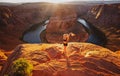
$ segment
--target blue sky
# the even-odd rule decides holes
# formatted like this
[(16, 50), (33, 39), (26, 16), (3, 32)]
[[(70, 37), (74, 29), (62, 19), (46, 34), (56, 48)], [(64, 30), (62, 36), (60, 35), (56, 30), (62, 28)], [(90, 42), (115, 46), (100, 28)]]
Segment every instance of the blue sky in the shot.
[[(25, 2), (49, 2), (58, 3), (70, 1), (104, 1), (102, 0), (0, 0), (0, 2), (10, 2), (14, 3)], [(106, 1), (120, 1), (120, 0), (103, 0)]]

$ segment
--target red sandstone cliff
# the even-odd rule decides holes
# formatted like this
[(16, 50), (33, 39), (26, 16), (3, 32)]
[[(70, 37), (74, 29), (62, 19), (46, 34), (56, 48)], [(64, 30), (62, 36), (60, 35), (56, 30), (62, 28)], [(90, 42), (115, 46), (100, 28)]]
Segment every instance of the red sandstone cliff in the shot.
[(6, 50), (11, 50), (19, 44), (21, 43), (25, 43), (21, 40), (20, 40), (24, 32), (31, 27), (31, 25), (38, 23), (44, 20), (46, 20), (46, 17), (50, 15), (50, 7), (53, 5), (46, 4), (42, 3), (44, 4), (39, 4), (40, 3), (36, 4), (26, 4), (14, 5), (6, 6), (8, 5), (4, 6), (6, 5), (0, 5), (0, 12), (1, 10), (0, 15), (0, 37), (1, 35), (0, 40), (0, 48)]

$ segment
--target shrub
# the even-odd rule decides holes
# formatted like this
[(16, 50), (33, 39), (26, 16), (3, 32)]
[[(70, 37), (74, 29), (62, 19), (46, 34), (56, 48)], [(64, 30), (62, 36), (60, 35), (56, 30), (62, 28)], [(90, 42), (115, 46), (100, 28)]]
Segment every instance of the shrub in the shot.
[(12, 72), (13, 76), (31, 76), (32, 74), (33, 65), (29, 63), (26, 59), (20, 58), (18, 59), (13, 62), (12, 68)]

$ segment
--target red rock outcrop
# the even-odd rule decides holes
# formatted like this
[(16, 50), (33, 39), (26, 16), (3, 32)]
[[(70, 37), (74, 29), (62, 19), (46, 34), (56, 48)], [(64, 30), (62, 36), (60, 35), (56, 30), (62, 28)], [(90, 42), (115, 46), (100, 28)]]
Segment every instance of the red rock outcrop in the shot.
[(0, 51), (0, 65), (6, 64), (5, 63), (7, 59), (7, 56), (3, 53), (5, 52)]
[[(83, 16), (81, 16), (91, 23), (96, 27), (103, 31), (105, 34), (107, 38), (108, 44), (107, 42), (106, 47), (113, 51), (116, 51), (120, 49), (120, 28), (119, 24), (120, 26), (120, 20), (119, 22), (120, 18), (120, 10), (119, 12), (120, 8), (120, 3), (116, 4), (111, 4), (97, 5), (93, 6), (89, 9), (88, 10), (86, 14), (83, 14)], [(99, 13), (99, 17), (97, 19), (96, 17)]]
[(7, 60), (7, 57), (4, 52), (1, 51), (4, 51), (0, 49), (0, 72), (2, 67), (6, 62)]
[(62, 38), (63, 34), (72, 32), (73, 33), (77, 36), (75, 36), (70, 38), (70, 41), (82, 41), (82, 42), (87, 40), (88, 36), (87, 32), (86, 32), (82, 26), (77, 22), (77, 14), (75, 9), (74, 6), (66, 5), (59, 5), (61, 6), (57, 6), (56, 9), (57, 10), (54, 10), (52, 17), (51, 16), (50, 21), (48, 25), (47, 24), (46, 34), (46, 38), (48, 42), (53, 43), (60, 43), (64, 40)]
[(29, 4), (19, 4), (7, 6), (7, 4), (5, 5), (0, 5), (0, 12), (1, 10), (0, 15), (0, 37), (1, 35), (0, 40), (0, 48), (1, 48), (7, 51), (11, 50), (19, 44), (24, 43), (22, 40), (20, 40), (24, 32), (31, 27), (32, 24), (35, 24), (40, 22), (46, 20), (46, 19), (50, 14), (51, 11), (48, 10), (50, 10), (49, 8), (53, 5), (46, 4), (42, 3), (44, 4), (31, 4), (27, 3)]
[(33, 76), (69, 76), (119, 76), (120, 74), (120, 60), (119, 56), (115, 53), (111, 51), (110, 50), (93, 44), (87, 43), (69, 43), (68, 47), (67, 48), (67, 54), (69, 58), (70, 63), (70, 67), (68, 68), (67, 69), (66, 62), (65, 58), (62, 53), (63, 49), (64, 48), (62, 44), (23, 44), (18, 46), (11, 55), (8, 59), (7, 62), (3, 68), (0, 74), (2, 75), (0, 76), (4, 76), (4, 74), (10, 74), (12, 69), (10, 69), (11, 66), (13, 61), (19, 58), (24, 58), (30, 61), (33, 66), (34, 66), (33, 71)]

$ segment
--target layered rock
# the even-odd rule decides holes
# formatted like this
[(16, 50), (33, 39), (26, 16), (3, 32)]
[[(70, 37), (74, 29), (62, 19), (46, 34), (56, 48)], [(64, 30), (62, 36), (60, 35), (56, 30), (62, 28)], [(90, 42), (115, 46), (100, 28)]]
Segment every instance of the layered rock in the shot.
[(4, 76), (4, 74), (11, 74), (11, 66), (13, 61), (19, 58), (24, 58), (30, 61), (33, 66), (34, 66), (33, 71), (33, 76), (69, 76), (119, 76), (120, 74), (120, 58), (117, 54), (113, 52), (108, 49), (92, 44), (88, 43), (69, 43), (69, 44), (67, 48), (67, 55), (69, 58), (70, 63), (70, 67), (68, 69), (66, 65), (66, 60), (64, 54), (62, 53), (64, 48), (62, 44), (27, 44), (19, 45), (14, 51), (8, 59), (7, 62), (3, 68), (1, 74), (1, 76)]
[(6, 62), (7, 60), (7, 57), (4, 52), (2, 52), (1, 48), (0, 50), (0, 72), (2, 67)]
[(0, 51), (0, 65), (6, 64), (5, 63), (7, 59), (7, 56), (3, 53), (5, 52)]
[[(72, 32), (76, 34), (76, 36), (71, 38), (70, 41), (85, 41), (87, 37), (86, 34), (86, 33), (81, 25), (77, 23), (76, 18), (77, 20), (77, 16), (78, 16), (85, 19), (97, 27), (105, 33), (107, 37), (108, 41), (108, 43), (106, 47), (112, 50), (113, 51), (119, 50), (120, 44), (119, 46), (120, 41), (120, 37), (119, 32), (120, 34), (119, 21), (119, 16), (120, 4), (104, 4), (104, 6), (102, 5), (90, 4), (72, 5), (66, 4), (68, 5), (53, 5), (46, 3), (37, 3), (31, 4), (33, 3), (29, 3), (27, 4), (20, 4), (10, 5), (8, 4), (0, 5), (0, 28), (0, 48), (4, 49), (5, 50), (9, 50), (13, 49), (17, 45), (24, 42), (21, 40), (20, 39), (25, 31), (30, 28), (32, 24), (35, 24), (40, 22), (46, 19), (46, 17), (51, 16), (51, 13), (53, 13), (52, 17), (50, 18), (50, 22), (48, 25), (47, 29), (47, 33), (46, 37), (49, 43), (50, 42), (58, 42), (62, 41), (62, 37), (63, 33), (67, 33)], [(98, 18), (96, 20), (96, 16), (99, 12), (101, 13), (100, 14)], [(102, 7), (102, 10), (100, 11), (100, 10)], [(10, 44), (12, 45), (9, 45)]]
[(52, 5), (41, 3), (42, 4), (37, 3), (39, 4), (35, 3), (37, 4), (22, 4), (10, 5), (8, 4), (4, 5), (0, 5), (0, 12), (1, 10), (0, 15), (0, 37), (1, 35), (0, 40), (0, 48), (1, 48), (7, 51), (11, 50), (19, 44), (24, 43), (22, 40), (20, 40), (24, 32), (31, 27), (32, 23), (33, 24), (39, 23), (47, 19), (50, 14), (51, 11), (48, 11), (51, 9), (49, 9)]
[[(120, 3), (116, 4), (111, 4), (107, 5), (109, 4), (101, 5), (96, 5), (91, 7), (91, 9), (88, 9), (87, 13), (82, 16), (84, 18), (91, 23), (96, 27), (100, 29), (100, 30), (104, 32), (107, 38), (108, 44), (107, 42), (106, 47), (113, 51), (116, 51), (120, 49), (120, 33), (119, 35), (120, 31), (120, 24), (119, 19), (120, 21), (120, 15), (119, 17), (120, 13), (120, 10), (119, 12), (120, 8)], [(79, 11), (81, 11), (80, 9)]]
[(50, 21), (48, 25), (47, 24), (46, 34), (46, 38), (48, 42), (52, 43), (56, 43), (56, 42), (60, 43), (64, 40), (62, 38), (63, 34), (72, 32), (73, 33), (77, 36), (75, 36), (70, 38), (70, 41), (79, 41), (77, 42), (82, 41), (86, 41), (88, 36), (87, 32), (86, 32), (82, 26), (82, 25), (77, 22), (77, 14), (75, 9), (74, 6), (66, 5), (62, 5), (57, 7), (56, 6), (56, 10), (54, 10), (52, 17), (51, 16)]

